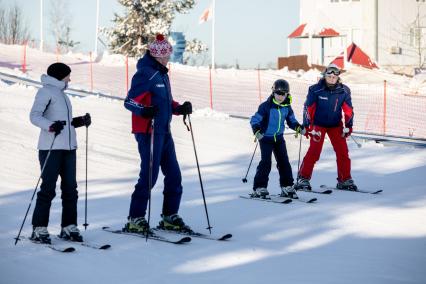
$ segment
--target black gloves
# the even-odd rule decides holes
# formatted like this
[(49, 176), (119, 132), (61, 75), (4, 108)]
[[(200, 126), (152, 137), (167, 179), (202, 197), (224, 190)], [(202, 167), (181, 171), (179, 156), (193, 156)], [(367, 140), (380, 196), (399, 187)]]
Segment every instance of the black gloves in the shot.
[(187, 101), (186, 100), (183, 104), (177, 107), (176, 108), (175, 110), (178, 114), (183, 115), (192, 114), (192, 106), (191, 102)]
[(83, 126), (85, 126), (87, 127), (91, 125), (91, 117), (89, 113), (86, 113), (86, 115), (73, 118), (71, 125), (75, 127), (76, 128)]
[(299, 124), (298, 124), (295, 129), (296, 133), (299, 134), (299, 133), (303, 135), (305, 135), (307, 131), (306, 130), (304, 126)]
[(64, 126), (67, 123), (64, 121), (55, 121), (49, 128), (49, 132), (54, 132), (56, 137), (58, 135), (59, 135), (62, 130), (63, 130)]
[(145, 118), (153, 118), (158, 112), (158, 107), (154, 105), (155, 106), (145, 106), (141, 111), (141, 116)]

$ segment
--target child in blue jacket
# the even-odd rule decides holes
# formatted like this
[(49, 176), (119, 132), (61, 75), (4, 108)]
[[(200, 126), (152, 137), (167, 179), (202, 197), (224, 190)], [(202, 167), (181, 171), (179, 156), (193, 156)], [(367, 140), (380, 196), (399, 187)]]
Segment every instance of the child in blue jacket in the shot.
[(290, 165), (285, 142), (283, 135), (285, 126), (284, 122), (286, 121), (289, 127), (299, 133), (305, 134), (304, 128), (296, 119), (290, 104), (292, 99), (289, 90), (289, 85), (286, 80), (280, 79), (273, 83), (271, 96), (259, 106), (258, 110), (251, 118), (250, 123), (254, 134), (259, 143), (261, 151), (261, 160), (258, 165), (254, 179), (253, 188), (253, 196), (265, 198), (269, 195), (267, 188), (271, 166), (271, 157), (273, 152), (277, 163), (280, 178), (281, 196), (292, 198), (298, 198), (293, 187), (294, 182), (291, 165)]

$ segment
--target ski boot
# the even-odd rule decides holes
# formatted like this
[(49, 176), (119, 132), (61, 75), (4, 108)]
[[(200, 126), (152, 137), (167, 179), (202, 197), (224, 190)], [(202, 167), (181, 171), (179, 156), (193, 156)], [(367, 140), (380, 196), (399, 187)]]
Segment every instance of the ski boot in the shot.
[(262, 198), (264, 198), (265, 199), (269, 197), (269, 193), (267, 189), (267, 188), (260, 187), (255, 189), (254, 188), (253, 194), (252, 192), (251, 197)]
[(281, 186), (281, 192), (280, 196), (282, 197), (294, 199), (298, 199), (298, 197), (295, 190), (293, 186)]
[(33, 230), (32, 234), (30, 238), (33, 241), (45, 244), (51, 244), (51, 241), (49, 233), (47, 229), (47, 227), (34, 227)]
[(177, 214), (169, 215), (171, 216), (166, 216), (162, 214), (161, 216), (163, 220), (159, 222), (159, 226), (158, 226), (160, 229), (177, 231), (190, 233), (192, 231), (190, 227), (184, 223), (183, 219)]
[(353, 180), (351, 179), (347, 179), (347, 180), (342, 182), (340, 181), (339, 180), (336, 186), (337, 189), (347, 190), (352, 191), (356, 191), (358, 189), (356, 185), (355, 185)]
[(62, 228), (60, 233), (59, 238), (61, 238), (72, 241), (77, 242), (83, 242), (83, 238), (79, 230), (76, 225), (72, 224)]
[(294, 186), (295, 191), (296, 190), (311, 191), (312, 189), (311, 185), (310, 184), (310, 180), (306, 178), (302, 177), (299, 177), (297, 182)]
[(128, 221), (122, 231), (135, 233), (142, 234), (146, 234), (147, 232), (152, 233), (152, 231), (149, 227), (149, 225), (145, 218), (146, 217), (139, 217), (131, 218), (133, 217), (128, 217)]

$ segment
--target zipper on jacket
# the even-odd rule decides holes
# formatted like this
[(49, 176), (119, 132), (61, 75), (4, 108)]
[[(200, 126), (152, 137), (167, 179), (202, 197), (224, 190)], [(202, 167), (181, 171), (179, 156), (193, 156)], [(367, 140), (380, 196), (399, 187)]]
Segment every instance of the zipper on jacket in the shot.
[(69, 147), (71, 151), (71, 136), (70, 123), (69, 112), (69, 108), (65, 97), (65, 93), (63, 93), (63, 97), (67, 108), (67, 115), (68, 123), (67, 121), (68, 126), (69, 138)]
[(277, 108), (279, 121), (278, 119), (278, 128), (276, 132), (274, 134), (274, 142), (276, 142), (276, 134), (280, 131), (281, 121), (281, 114), (280, 109), (278, 106)]
[(338, 101), (338, 97), (336, 97), (335, 107), (334, 108), (334, 112), (336, 112)]

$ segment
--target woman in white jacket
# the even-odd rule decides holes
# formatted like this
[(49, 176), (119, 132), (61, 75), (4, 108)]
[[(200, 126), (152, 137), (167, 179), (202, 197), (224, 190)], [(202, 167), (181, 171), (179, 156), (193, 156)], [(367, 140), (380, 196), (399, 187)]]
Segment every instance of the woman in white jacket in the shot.
[(43, 86), (37, 93), (30, 114), (30, 121), (41, 129), (38, 144), (40, 165), (42, 169), (46, 161), (42, 176), (42, 182), (38, 193), (32, 220), (33, 230), (31, 238), (37, 242), (47, 243), (51, 242), (47, 228), (49, 220), (51, 202), (55, 196), (56, 183), (59, 175), (61, 176), (62, 206), (61, 237), (81, 242), (82, 237), (77, 227), (77, 201), (78, 197), (76, 177), (76, 153), (77, 145), (75, 128), (83, 126), (88, 127), (91, 123), (90, 113), (83, 116), (72, 118), (72, 108), (70, 100), (64, 92), (70, 81), (71, 68), (63, 63), (54, 63), (47, 68), (47, 75), (43, 74), (41, 80)]

